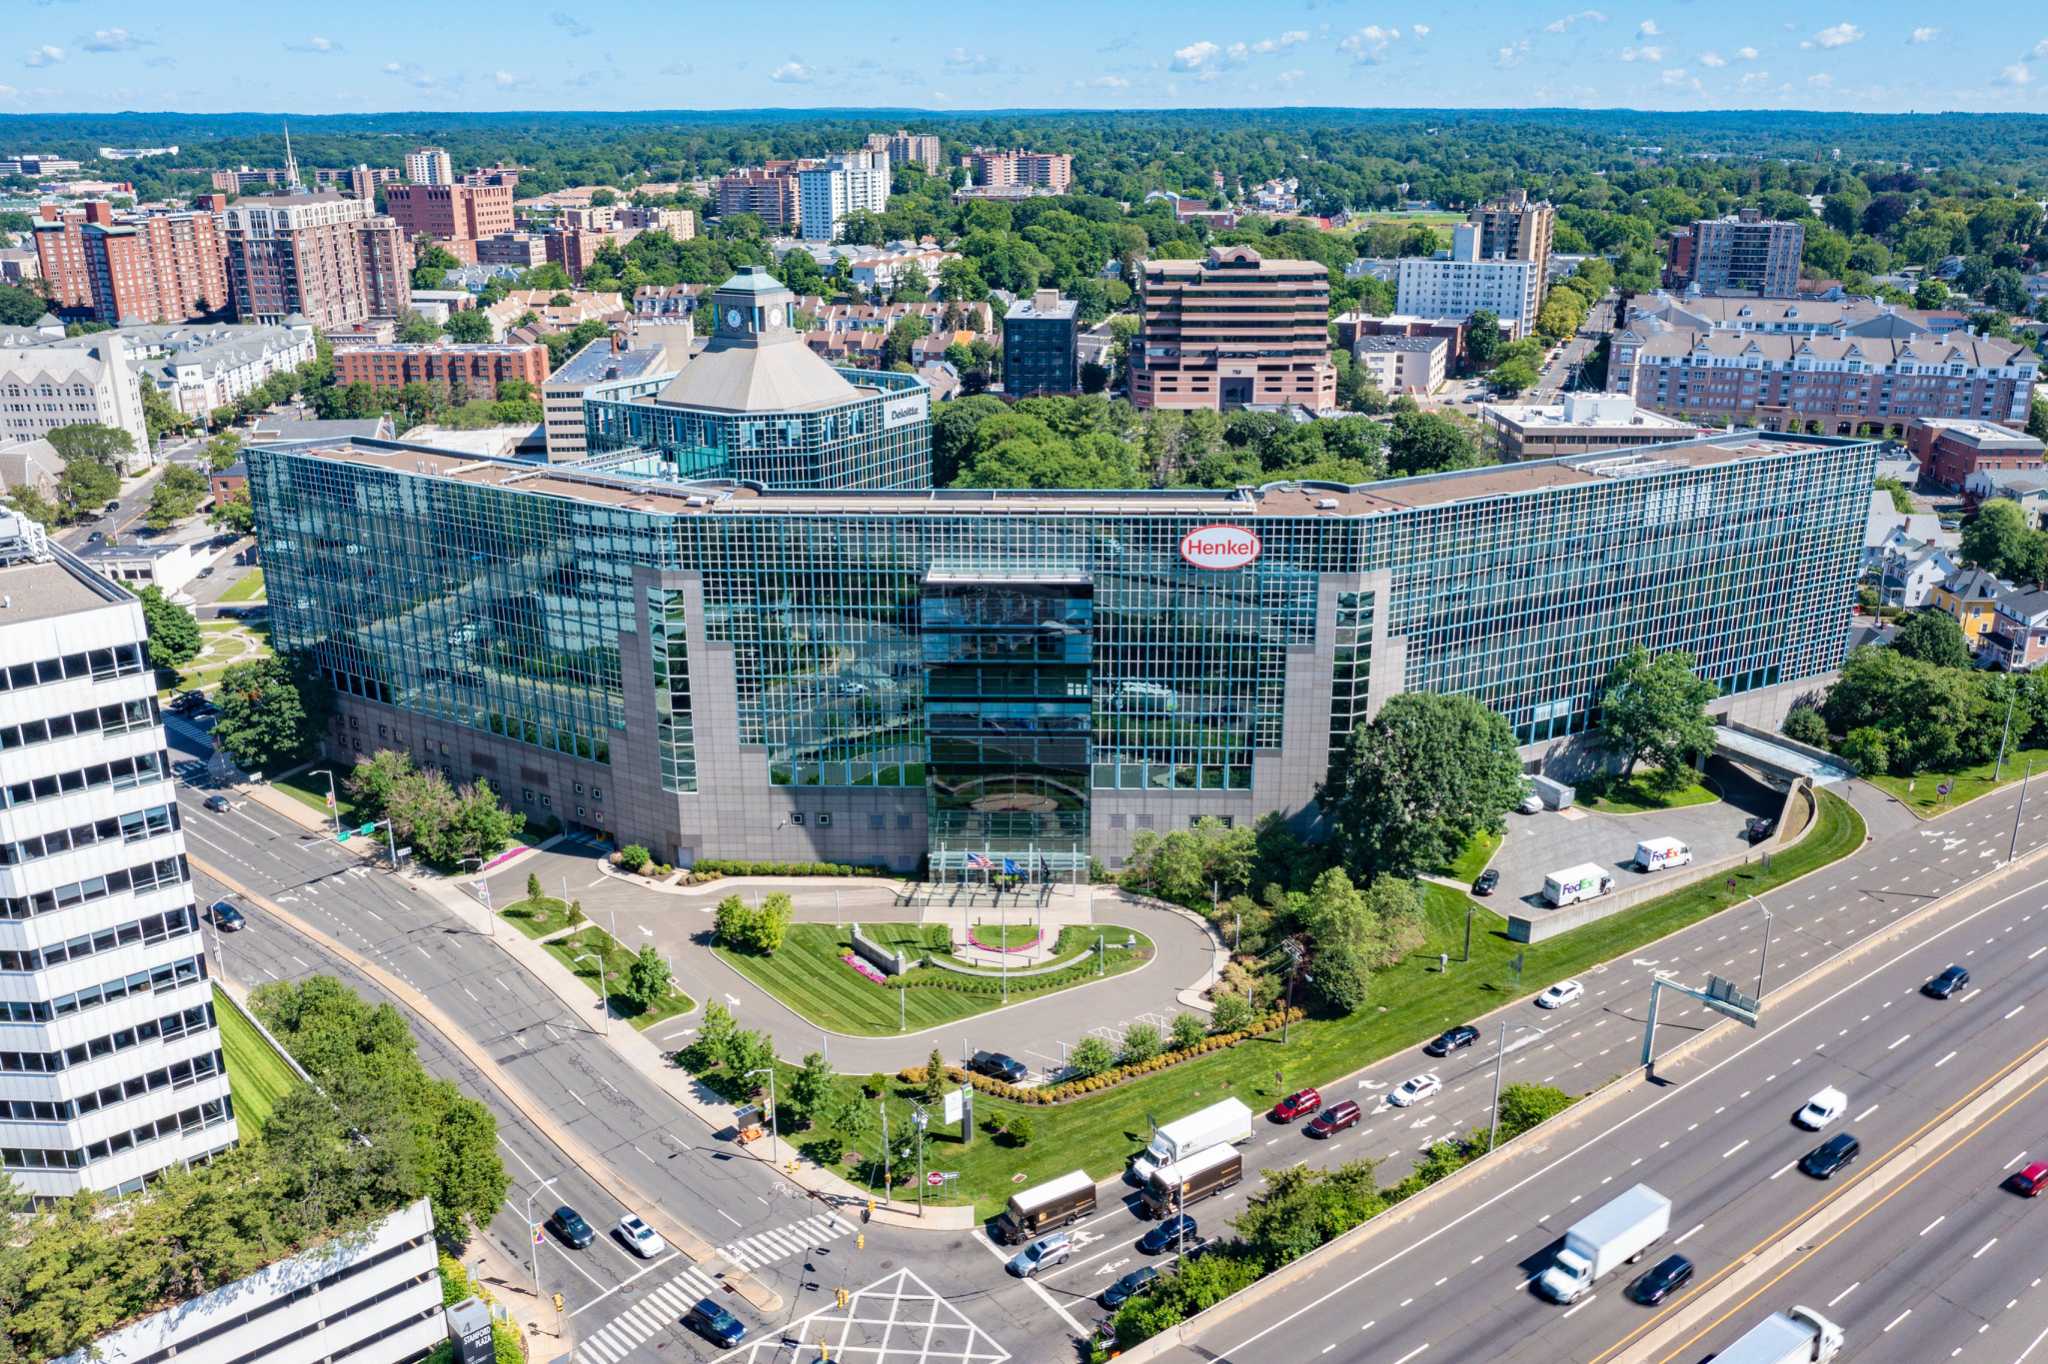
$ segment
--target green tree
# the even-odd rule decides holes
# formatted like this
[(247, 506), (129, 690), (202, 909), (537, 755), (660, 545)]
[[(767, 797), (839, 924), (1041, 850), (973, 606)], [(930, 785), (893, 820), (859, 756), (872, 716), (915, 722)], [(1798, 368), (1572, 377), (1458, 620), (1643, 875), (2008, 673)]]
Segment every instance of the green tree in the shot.
[(446, 272), (459, 266), (460, 262), (453, 254), (437, 244), (428, 244), (417, 249), (411, 279), (411, 287), (415, 290), (433, 291), (446, 288)]
[(202, 460), (209, 472), (218, 473), (230, 467), (241, 458), (242, 438), (238, 432), (227, 431), (208, 441), (202, 449)]
[(198, 471), (183, 465), (172, 464), (164, 469), (153, 489), (146, 513), (146, 523), (152, 530), (165, 531), (193, 514), (209, 491), (208, 479)]
[(1474, 467), (1486, 462), (1471, 434), (1456, 421), (1441, 413), (1405, 412), (1396, 413), (1391, 424), (1388, 452), (1389, 472), (1401, 477)]
[(1332, 842), (1341, 862), (1362, 879), (1382, 871), (1404, 876), (1447, 865), (1475, 832), (1501, 828), (1505, 813), (1522, 799), (1524, 782), (1514, 733), (1503, 717), (1468, 697), (1405, 692), (1390, 699), (1374, 719), (1355, 728), (1318, 797), (1332, 824)]
[(1376, 1184), (1373, 1161), (1353, 1161), (1328, 1171), (1299, 1164), (1266, 1171), (1264, 1190), (1253, 1196), (1235, 1222), (1237, 1233), (1249, 1252), (1268, 1272), (1305, 1254), (1366, 1220), (1385, 1204)]
[(912, 262), (896, 273), (890, 297), (890, 302), (923, 302), (933, 288), (923, 270)]
[(1939, 309), (1949, 302), (1949, 291), (1945, 283), (1936, 278), (1924, 278), (1916, 285), (1913, 295), (1913, 307), (1920, 309)]
[(1838, 751), (1860, 774), (1884, 774), (1891, 770), (1893, 745), (1886, 731), (1872, 726), (1863, 726), (1849, 732), (1845, 737)]
[(153, 444), (167, 436), (190, 430), (194, 420), (178, 410), (154, 383), (146, 381), (139, 385), (147, 435)]
[(1466, 355), (1470, 364), (1479, 369), (1491, 368), (1505, 344), (1501, 338), (1498, 315), (1493, 310), (1475, 310), (1467, 320), (1465, 336)]
[(653, 1007), (669, 990), (672, 978), (668, 963), (653, 944), (647, 944), (634, 954), (628, 965), (621, 993), (642, 1013)]
[(1123, 1034), (1117, 1058), (1118, 1064), (1125, 1065), (1139, 1064), (1159, 1054), (1161, 1050), (1161, 1037), (1157, 1026), (1146, 1022), (1134, 1022), (1127, 1025)]
[(31, 327), (51, 310), (49, 302), (32, 289), (12, 286), (0, 286), (0, 326), (13, 327)]
[(1067, 1058), (1067, 1068), (1074, 1078), (1086, 1078), (1103, 1072), (1115, 1064), (1115, 1056), (1108, 1043), (1099, 1037), (1089, 1036), (1073, 1046)]
[(928, 1108), (934, 1108), (941, 1104), (950, 1083), (943, 1053), (934, 1045), (926, 1063), (924, 1079), (918, 1090), (922, 1102)]
[(737, 1031), (737, 1023), (725, 1005), (716, 1001), (707, 1001), (695, 1040), (684, 1054), (693, 1068), (702, 1069), (727, 1065), (732, 1041)]
[(284, 660), (271, 658), (232, 665), (222, 675), (214, 696), (221, 709), (213, 733), (216, 743), (247, 771), (274, 770), (284, 761), (309, 752), (315, 746), (326, 717), (326, 693), (313, 681), (302, 682)]
[(81, 460), (88, 460), (117, 475), (126, 469), (134, 450), (134, 440), (129, 432), (120, 428), (90, 423), (59, 426), (44, 436), (67, 464)]
[(1207, 1034), (1207, 1025), (1200, 1016), (1189, 1012), (1176, 1013), (1171, 1025), (1170, 1036), (1172, 1049), (1185, 1051), (1199, 1044)]
[(1970, 668), (1975, 660), (1967, 641), (1954, 617), (1937, 607), (1928, 607), (1915, 612), (1897, 630), (1890, 646), (1901, 653), (1941, 667)]
[(1818, 710), (1809, 705), (1798, 705), (1789, 712), (1781, 728), (1787, 737), (1798, 742), (1826, 748), (1829, 738), (1828, 724)]
[(1719, 693), (1715, 684), (1697, 676), (1693, 656), (1680, 650), (1655, 654), (1636, 644), (1610, 668), (1602, 690), (1600, 732), (1624, 759), (1623, 776), (1632, 776), (1640, 760), (1650, 757), (1670, 780), (1682, 783), (1686, 767), (1714, 751), (1713, 722), (1704, 708)]
[(1217, 1033), (1230, 1033), (1242, 1031), (1252, 1023), (1253, 1010), (1249, 1000), (1240, 994), (1232, 992), (1217, 993), (1214, 999), (1213, 1020)]
[(1506, 1141), (1565, 1111), (1575, 1101), (1571, 1095), (1553, 1086), (1531, 1083), (1516, 1083), (1506, 1086), (1501, 1092), (1499, 1105), (1500, 1139)]
[(216, 501), (208, 517), (209, 523), (221, 529), (233, 532), (238, 535), (250, 535), (255, 527), (253, 509), (246, 491), (238, 491)]
[(477, 309), (463, 309), (452, 313), (444, 327), (448, 339), (455, 342), (469, 344), (489, 343), (494, 337), (489, 317)]
[[(411, 756), (403, 750), (383, 749), (359, 760), (343, 782), (344, 789), (359, 810), (373, 820), (383, 818), (388, 814), (396, 794), (418, 774)], [(529, 885), (528, 898), (538, 898), (538, 886)]]
[(885, 370), (911, 363), (914, 343), (930, 334), (930, 326), (921, 316), (909, 315), (898, 320), (889, 330), (882, 347), (880, 361)]
[(1535, 386), (1540, 376), (1535, 363), (1524, 357), (1515, 357), (1500, 364), (1489, 374), (1489, 380), (1496, 390), (1505, 395), (1511, 396), (1520, 394)]
[(782, 1096), (782, 1103), (798, 1127), (809, 1127), (832, 1095), (835, 1077), (830, 1062), (820, 1052), (811, 1052), (804, 1057), (798, 1070), (789, 1078), (786, 1094)]
[(55, 528), (64, 524), (65, 516), (59, 506), (43, 496), (35, 487), (24, 484), (7, 492), (5, 504), (45, 528)]
[(120, 485), (119, 475), (90, 457), (68, 457), (57, 483), (57, 504), (61, 521), (69, 523), (90, 516), (117, 496)]
[(1961, 535), (1960, 550), (1965, 563), (1986, 569), (1997, 576), (2018, 581), (2034, 581), (2040, 569), (2039, 532), (2032, 530), (2022, 509), (2011, 498), (1995, 498), (1981, 503), (1976, 514), (1964, 527)]
[(728, 1075), (747, 1092), (757, 1095), (766, 1094), (767, 1081), (755, 1079), (755, 1072), (774, 1070), (776, 1059), (772, 1039), (763, 1031), (735, 1029), (725, 1049), (725, 1064)]
[(399, 317), (395, 339), (402, 344), (429, 344), (442, 339), (442, 328), (416, 311), (408, 309)]
[(147, 630), (147, 651), (152, 666), (162, 671), (176, 671), (201, 653), (203, 640), (197, 622), (191, 611), (171, 601), (154, 585), (142, 589), (138, 594)]

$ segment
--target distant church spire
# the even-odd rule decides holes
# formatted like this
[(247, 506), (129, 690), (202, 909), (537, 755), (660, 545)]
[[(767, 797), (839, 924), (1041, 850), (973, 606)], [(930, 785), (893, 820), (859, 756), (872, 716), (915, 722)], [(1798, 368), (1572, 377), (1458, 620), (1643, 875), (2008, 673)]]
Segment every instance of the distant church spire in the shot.
[(289, 133), (288, 121), (284, 121), (285, 169), (286, 188), (293, 190), (302, 188), (295, 158), (292, 151)]

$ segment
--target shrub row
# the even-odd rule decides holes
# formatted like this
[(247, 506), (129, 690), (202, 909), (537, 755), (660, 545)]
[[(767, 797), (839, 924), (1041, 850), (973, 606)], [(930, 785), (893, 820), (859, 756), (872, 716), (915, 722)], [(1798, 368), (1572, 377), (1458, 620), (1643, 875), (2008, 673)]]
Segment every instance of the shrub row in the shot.
[(707, 883), (729, 876), (792, 877), (884, 877), (894, 875), (889, 869), (862, 865), (819, 862), (779, 862), (720, 859), (702, 859), (695, 864), (685, 878), (687, 884)]
[[(1023, 1087), (951, 1066), (946, 1067), (947, 1078), (955, 1083), (964, 1080), (981, 1093), (1019, 1104), (1050, 1105), (1096, 1093), (1280, 1028), (1285, 1020), (1282, 1011), (1273, 1011), (1242, 1031), (1209, 1035), (1192, 1048), (1163, 1052), (1139, 1063), (1115, 1067), (1091, 1076), (1049, 1086)], [(926, 1065), (905, 1067), (897, 1073), (899, 1080), (908, 1085), (923, 1085), (929, 1072)], [(1291, 1018), (1298, 1022), (1307, 1016), (1302, 1008), (1292, 1009)]]
[[(951, 968), (937, 965), (922, 965), (896, 978), (897, 982), (911, 986), (979, 995), (1001, 995), (1004, 989), (1004, 979), (1001, 973), (977, 964), (972, 967)], [(1035, 975), (1013, 974), (1009, 977), (1008, 990), (1010, 994), (1039, 992), (1067, 987), (1095, 977), (1096, 964), (1091, 960)], [(1105, 963), (1105, 975), (1109, 964), (1122, 965), (1113, 961)], [(969, 970), (991, 974), (967, 974)]]

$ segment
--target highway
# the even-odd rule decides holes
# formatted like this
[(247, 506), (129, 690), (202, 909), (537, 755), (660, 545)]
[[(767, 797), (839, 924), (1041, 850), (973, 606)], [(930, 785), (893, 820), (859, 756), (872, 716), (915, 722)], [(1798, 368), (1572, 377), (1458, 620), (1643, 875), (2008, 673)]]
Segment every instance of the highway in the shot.
[[(1849, 1127), (1865, 1144), (1864, 1166), (2048, 1031), (2048, 909), (2048, 878), (2017, 873), (1960, 895), (1952, 909), (1775, 1006), (1768, 1002), (1758, 1031), (1735, 1029), (1664, 1073), (1665, 1085), (1644, 1083), (1497, 1170), (1493, 1180), (1472, 1182), (1167, 1358), (1251, 1361), (1330, 1354), (1337, 1360), (1595, 1359), (1650, 1315), (1620, 1296), (1630, 1274), (1618, 1274), (1573, 1309), (1550, 1306), (1527, 1289), (1571, 1222), (1632, 1182), (1648, 1182), (1675, 1201), (1671, 1242), (1699, 1264), (1702, 1281), (1829, 1188), (1790, 1167), (1819, 1140), (1789, 1123), (1793, 1111), (1828, 1083), (1850, 1093)], [(1843, 950), (2004, 855), (2014, 808), (2010, 792), (1981, 801), (1944, 824), (1921, 826), (1871, 808), (1878, 844), (1774, 897), (1773, 990)], [(1736, 954), (1707, 964), (1741, 982), (1756, 960), (1722, 937), (1740, 921), (1736, 910), (1657, 946), (1659, 962), (1686, 962), (1678, 977), (1698, 985), (1701, 949)], [(1643, 970), (1629, 987), (1563, 1010), (1577, 1031), (1641, 1040)], [(1973, 991), (1947, 1004), (1920, 997), (1918, 986), (1953, 959), (1973, 970)], [(1578, 1090), (1634, 1064), (1633, 1051), (1579, 1085)], [(2048, 825), (2028, 816), (2022, 846), (2040, 841)], [(1541, 1080), (1539, 1070), (1516, 1055), (1507, 1073)]]

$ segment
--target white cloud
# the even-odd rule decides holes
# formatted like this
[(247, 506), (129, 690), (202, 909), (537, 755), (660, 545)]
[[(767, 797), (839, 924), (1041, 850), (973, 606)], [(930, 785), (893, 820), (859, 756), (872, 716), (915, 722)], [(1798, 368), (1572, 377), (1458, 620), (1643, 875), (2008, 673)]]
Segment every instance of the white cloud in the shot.
[(1199, 71), (1222, 56), (1223, 51), (1216, 43), (1205, 40), (1187, 45), (1174, 51), (1169, 68), (1176, 71)]
[(2025, 63), (2016, 62), (2002, 68), (1999, 77), (1999, 83), (2017, 88), (2027, 86), (2032, 80), (2030, 69)]
[(1759, 54), (1758, 49), (1752, 46), (1745, 46), (1736, 50), (1735, 54), (1736, 60), (1747, 61), (1753, 61), (1758, 59)]
[(1088, 82), (1089, 87), (1108, 90), (1119, 90), (1127, 88), (1129, 83), (1125, 78), (1114, 75), (1101, 75)]
[(81, 38), (78, 45), (87, 51), (102, 53), (125, 51), (148, 45), (147, 41), (136, 36), (125, 28), (115, 27), (97, 30), (88, 38)]
[(813, 80), (813, 72), (805, 65), (796, 61), (789, 61), (778, 66), (770, 74), (770, 80), (786, 84), (806, 84)]
[(45, 44), (30, 51), (24, 60), (24, 65), (33, 68), (46, 67), (61, 62), (65, 59), (66, 53), (64, 49), (55, 45)]
[(1580, 22), (1588, 23), (1604, 24), (1609, 16), (1596, 9), (1586, 9), (1555, 19), (1545, 26), (1545, 32), (1563, 34)]
[(510, 88), (518, 86), (523, 82), (523, 78), (507, 70), (500, 69), (494, 72), (493, 79), (496, 86), (500, 88)]
[(1305, 78), (1307, 73), (1300, 69), (1291, 69), (1281, 73), (1275, 78), (1278, 85), (1284, 88), (1292, 87)]
[(1625, 62), (1634, 62), (1661, 63), (1664, 58), (1664, 48), (1657, 45), (1627, 46), (1620, 54), (1620, 59)]
[(1727, 59), (1716, 52), (1707, 51), (1700, 54), (1698, 58), (1700, 65), (1710, 68), (1721, 68), (1727, 64)]
[(285, 50), (322, 54), (334, 54), (344, 50), (341, 44), (323, 35), (313, 35), (302, 43), (284, 43)]
[(1497, 50), (1495, 66), (1501, 69), (1511, 68), (1520, 65), (1526, 57), (1530, 46), (1529, 40), (1523, 39), (1515, 43), (1501, 47)]
[(1865, 36), (1863, 30), (1852, 23), (1844, 22), (1819, 31), (1813, 40), (1819, 47), (1829, 49), (1841, 47), (1857, 42)]
[(1338, 44), (1341, 50), (1351, 53), (1355, 61), (1365, 64), (1377, 63), (1383, 59), (1391, 44), (1402, 36), (1399, 27), (1385, 28), (1373, 23), (1348, 36)]
[(8, 84), (0, 84), (0, 99), (15, 99), (18, 95), (18, 91), (16, 87)]
[(1425, 24), (1413, 24), (1410, 30), (1414, 37), (1419, 40), (1428, 36), (1432, 30), (1430, 26)]
[(1908, 42), (1916, 45), (1925, 44), (1934, 40), (1941, 31), (1938, 27), (1927, 26), (1913, 28)]
[[(1290, 30), (1275, 37), (1260, 40), (1249, 45), (1249, 53), (1265, 55), (1305, 43), (1309, 40), (1310, 34), (1305, 30)], [(1234, 45), (1233, 50), (1244, 45)]]
[(1807, 77), (1806, 84), (1812, 88), (1822, 90), (1830, 89), (1834, 85), (1833, 76), (1827, 73), (1816, 73)]
[(1639, 39), (1656, 37), (1661, 36), (1661, 31), (1655, 19), (1645, 19), (1639, 24), (1636, 35)]
[(1660, 72), (1660, 84), (1666, 87), (1692, 90), (1697, 92), (1702, 90), (1702, 82), (1685, 68), (1668, 68)]
[(1767, 83), (1770, 79), (1770, 74), (1766, 69), (1744, 73), (1737, 83), (1740, 88), (1748, 88)]
[(2031, 51), (2031, 56), (2036, 59), (2048, 59), (2048, 39), (2043, 39), (2035, 45)]
[(982, 73), (989, 73), (997, 71), (1000, 65), (985, 54), (971, 51), (964, 47), (955, 47), (949, 51), (945, 59), (949, 66), (959, 69)]

